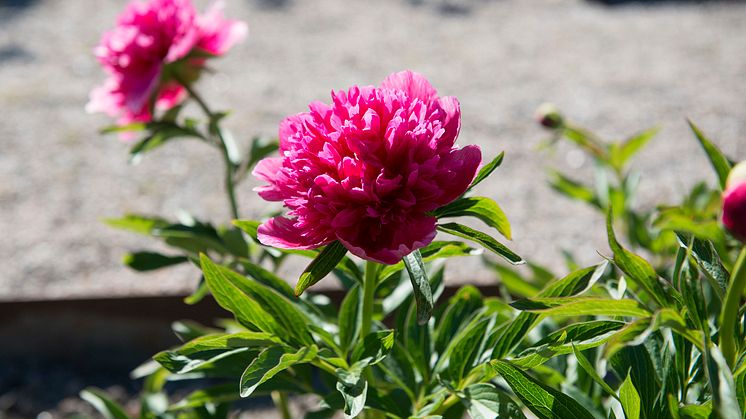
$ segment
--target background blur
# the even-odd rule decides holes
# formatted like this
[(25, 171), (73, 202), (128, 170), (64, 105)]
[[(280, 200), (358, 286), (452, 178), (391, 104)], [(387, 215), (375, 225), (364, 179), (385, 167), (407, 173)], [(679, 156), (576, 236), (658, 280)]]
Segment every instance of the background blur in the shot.
[[(729, 155), (741, 159), (746, 155), (746, 3), (737, 2), (617, 2), (613, 5), (577, 0), (379, 0), (375, 2), (267, 0), (227, 1), (226, 16), (249, 22), (250, 37), (221, 59), (211, 61), (218, 73), (204, 77), (197, 86), (214, 108), (234, 110), (225, 123), (242, 146), (254, 135), (274, 136), (283, 116), (303, 111), (313, 99), (328, 100), (330, 90), (357, 84), (376, 84), (392, 72), (409, 68), (424, 74), (443, 95), (457, 95), (462, 105), (461, 144), (478, 143), (487, 159), (504, 150), (507, 158), (491, 181), (480, 186), (479, 192), (497, 199), (513, 224), (513, 249), (551, 267), (562, 267), (561, 249), (572, 249), (583, 262), (595, 262), (606, 249), (603, 221), (587, 208), (559, 197), (546, 186), (546, 168), (555, 167), (574, 172), (579, 180), (592, 175), (591, 163), (570, 147), (540, 152), (536, 149), (547, 136), (533, 120), (533, 111), (544, 101), (554, 102), (570, 119), (610, 138), (621, 138), (657, 124), (663, 129), (633, 164), (642, 173), (639, 206), (678, 201), (682, 189), (712, 174), (683, 118), (690, 117)], [(132, 212), (173, 216), (181, 210), (219, 222), (229, 219), (221, 186), (219, 154), (194, 141), (175, 142), (145, 156), (138, 166), (127, 164), (127, 146), (114, 136), (102, 137), (97, 131), (112, 122), (106, 117), (83, 112), (89, 90), (105, 78), (91, 52), (103, 31), (110, 28), (126, 2), (93, 0), (0, 0), (0, 301), (185, 294), (194, 286), (198, 274), (189, 265), (143, 276), (121, 266), (121, 256), (127, 249), (153, 248), (153, 241), (107, 228), (99, 220)], [(449, 271), (448, 282), (494, 282), (496, 278), (475, 259)], [(237, 190), (244, 218), (257, 218), (268, 209), (250, 190), (256, 183), (249, 180)], [(15, 383), (32, 383), (0, 360), (0, 413), (6, 392)], [(14, 337), (6, 326), (0, 334), (2, 342)], [(65, 390), (75, 395), (82, 381)], [(70, 384), (69, 375), (58, 379)], [(208, 3), (196, 1), (202, 10)]]

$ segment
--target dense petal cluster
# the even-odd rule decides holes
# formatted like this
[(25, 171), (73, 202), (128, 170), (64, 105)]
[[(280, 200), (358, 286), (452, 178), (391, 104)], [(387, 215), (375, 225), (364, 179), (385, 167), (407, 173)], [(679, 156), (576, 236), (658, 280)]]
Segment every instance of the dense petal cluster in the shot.
[[(245, 23), (223, 18), (221, 3), (216, 3), (203, 15), (198, 15), (190, 0), (152, 0), (146, 3), (136, 2), (130, 3), (119, 17), (115, 28), (105, 33), (99, 45), (95, 50), (96, 57), (108, 75), (106, 81), (91, 92), (87, 110), (91, 112), (104, 112), (119, 119), (118, 123), (146, 122), (151, 120), (151, 103), (158, 109), (171, 109), (185, 98), (185, 88), (171, 76), (177, 73), (190, 82), (197, 77), (207, 57), (221, 55), (246, 36), (247, 30)], [(165, 71), (169, 65), (170, 73)]]
[(274, 217), (259, 227), (259, 239), (264, 244), (282, 248), (311, 249), (338, 240), (354, 254), (368, 260), (392, 264), (413, 251), (430, 243), (435, 235), (436, 219), (428, 213), (462, 195), (474, 177), (481, 160), (481, 153), (478, 146), (454, 147), (460, 128), (460, 105), (455, 97), (441, 97), (425, 78), (413, 72), (406, 71), (390, 75), (379, 87), (357, 87), (332, 93), (332, 103), (312, 102), (309, 111), (286, 118), (281, 124), (279, 132), (281, 157), (264, 159), (255, 167), (254, 174), (269, 184), (256, 189), (260, 196), (269, 201), (282, 201), (289, 210), (287, 216)]
[(735, 237), (742, 241), (746, 242), (746, 162), (741, 162), (733, 168), (728, 177), (726, 188), (723, 197), (723, 215), (722, 219), (725, 226)]

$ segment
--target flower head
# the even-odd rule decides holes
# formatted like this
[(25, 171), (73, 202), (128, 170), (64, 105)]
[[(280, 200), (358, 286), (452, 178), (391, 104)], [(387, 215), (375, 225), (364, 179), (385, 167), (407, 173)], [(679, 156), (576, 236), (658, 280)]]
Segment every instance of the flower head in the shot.
[(723, 195), (723, 214), (722, 219), (725, 226), (735, 237), (742, 241), (746, 242), (746, 162), (741, 162), (732, 169), (727, 179), (725, 191)]
[[(243, 22), (223, 19), (221, 3), (215, 3), (205, 15), (199, 16), (189, 0), (151, 0), (146, 3), (136, 2), (130, 3), (118, 18), (116, 27), (104, 34), (99, 45), (95, 50), (96, 57), (108, 75), (106, 81), (91, 92), (87, 110), (91, 112), (104, 112), (113, 117), (117, 117), (119, 123), (146, 122), (152, 120), (151, 103), (158, 109), (167, 110), (179, 104), (185, 98), (185, 90), (180, 82), (190, 82), (197, 78), (206, 58), (223, 54), (246, 35), (247, 27)], [(173, 74), (179, 74), (178, 81)]]
[(281, 157), (263, 159), (255, 168), (254, 175), (269, 183), (256, 189), (260, 196), (269, 201), (282, 201), (289, 210), (287, 215), (272, 218), (258, 228), (259, 240), (264, 244), (282, 248), (311, 249), (338, 240), (354, 254), (368, 260), (389, 264), (397, 263), (404, 256), (430, 243), (435, 236), (436, 219), (429, 212), (458, 198), (469, 186), (481, 161), (480, 149), (473, 145), (460, 148), (454, 146), (460, 127), (460, 106), (455, 97), (440, 97), (424, 76), (408, 71), (391, 74), (377, 87), (352, 87), (346, 91), (332, 92), (332, 103), (313, 102), (309, 105), (310, 111), (288, 117), (281, 123), (279, 131)]

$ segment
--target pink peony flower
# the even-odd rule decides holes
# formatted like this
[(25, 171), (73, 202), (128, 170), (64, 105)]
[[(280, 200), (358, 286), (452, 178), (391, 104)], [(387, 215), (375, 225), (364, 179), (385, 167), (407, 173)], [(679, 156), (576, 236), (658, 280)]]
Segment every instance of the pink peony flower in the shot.
[(259, 240), (264, 244), (282, 248), (311, 249), (338, 240), (355, 255), (368, 260), (389, 264), (397, 263), (404, 256), (430, 243), (435, 236), (436, 219), (429, 212), (460, 197), (471, 182), (481, 161), (480, 149), (473, 145), (458, 149), (454, 144), (460, 130), (460, 106), (455, 97), (438, 97), (437, 92), (423, 76), (409, 71), (391, 74), (379, 87), (352, 87), (346, 91), (332, 92), (332, 104), (314, 102), (309, 105), (310, 111), (285, 118), (279, 129), (281, 158), (264, 158), (255, 168), (254, 175), (270, 184), (255, 189), (264, 200), (283, 201), (289, 215), (272, 218), (258, 228)]
[(134, 2), (129, 4), (120, 16), (114, 29), (104, 33), (100, 44), (95, 50), (95, 54), (108, 75), (107, 81), (92, 91), (86, 108), (88, 112), (103, 112), (113, 117), (117, 117), (120, 124), (135, 122), (147, 122), (151, 120), (151, 102), (160, 110), (167, 110), (179, 104), (186, 96), (185, 88), (171, 75), (178, 73), (181, 79), (190, 82), (197, 78), (206, 58), (221, 55), (244, 38), (248, 27), (242, 22), (224, 19), (222, 12), (222, 3), (215, 3), (204, 16), (199, 16), (189, 0), (152, 0), (146, 3)]
[(726, 188), (723, 197), (723, 212), (722, 221), (725, 226), (735, 237), (746, 243), (746, 162), (742, 162), (737, 165), (731, 170), (726, 183)]

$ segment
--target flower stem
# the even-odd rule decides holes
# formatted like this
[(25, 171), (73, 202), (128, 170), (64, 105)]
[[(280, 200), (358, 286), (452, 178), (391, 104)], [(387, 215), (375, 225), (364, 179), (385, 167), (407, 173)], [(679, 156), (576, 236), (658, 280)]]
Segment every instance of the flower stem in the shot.
[(230, 158), (228, 146), (218, 121), (218, 115), (214, 113), (202, 98), (190, 85), (179, 80), (179, 81), (187, 91), (192, 99), (197, 103), (209, 119), (209, 126), (210, 134), (218, 139), (218, 145), (221, 150), (225, 166), (225, 174), (224, 179), (225, 189), (228, 197), (232, 219), (236, 219), (240, 218), (235, 191), (235, 180), (233, 174), (234, 165)]
[(720, 348), (726, 361), (731, 368), (735, 366), (737, 348), (739, 344), (735, 339), (740, 335), (735, 331), (737, 320), (741, 297), (746, 286), (746, 246), (744, 246), (740, 253), (732, 271), (730, 281), (726, 293), (720, 317), (720, 326), (719, 330)]
[(277, 391), (273, 391), (271, 394), (272, 399), (276, 407), (279, 411), (281, 415), (282, 419), (292, 419), (289, 408), (288, 398), (286, 392)]
[(365, 274), (364, 281), (362, 317), (360, 340), (362, 341), (372, 330), (372, 320), (374, 304), (374, 296), (377, 284), (378, 264), (367, 260), (365, 267)]

